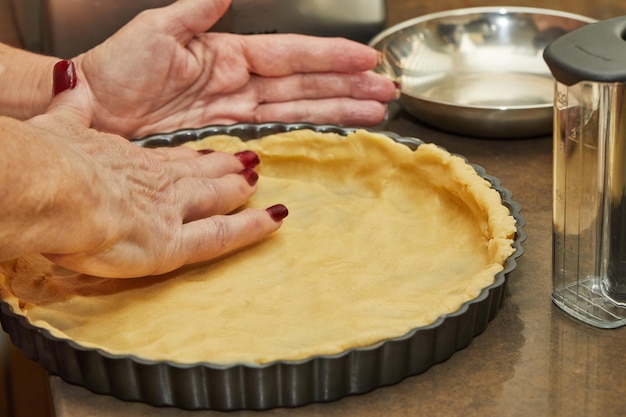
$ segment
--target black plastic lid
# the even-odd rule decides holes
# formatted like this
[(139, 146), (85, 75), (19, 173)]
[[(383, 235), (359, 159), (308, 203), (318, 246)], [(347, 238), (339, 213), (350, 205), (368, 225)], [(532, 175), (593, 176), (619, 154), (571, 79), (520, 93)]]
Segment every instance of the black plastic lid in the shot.
[(623, 16), (590, 24), (561, 36), (546, 47), (543, 56), (556, 80), (565, 85), (572, 85), (581, 81), (604, 82), (626, 82), (626, 16)]

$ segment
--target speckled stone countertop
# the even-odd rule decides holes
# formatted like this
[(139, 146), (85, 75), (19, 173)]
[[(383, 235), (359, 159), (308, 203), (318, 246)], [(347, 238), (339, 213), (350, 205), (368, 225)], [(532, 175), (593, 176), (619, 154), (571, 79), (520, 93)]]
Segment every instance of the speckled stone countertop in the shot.
[[(313, 404), (294, 409), (277, 409), (261, 412), (230, 412), (232, 416), (408, 416), (622, 416), (626, 407), (626, 329), (600, 330), (577, 322), (555, 307), (551, 301), (551, 243), (552, 143), (550, 137), (514, 140), (485, 140), (452, 135), (430, 128), (401, 112), (390, 121), (386, 130), (436, 143), (484, 167), (488, 173), (499, 178), (503, 186), (512, 191), (514, 199), (522, 205), (522, 213), (527, 221), (525, 251), (510, 279), (500, 312), (483, 333), (474, 339), (470, 345), (424, 373), (407, 379), (393, 386), (379, 388), (367, 394), (348, 397), (331, 403)], [(130, 417), (152, 417), (217, 416), (225, 413), (207, 411), (193, 412), (120, 401), (110, 397), (93, 394), (82, 388), (70, 385), (55, 377), (50, 377), (56, 417), (82, 416), (103, 417), (123, 416)], [(562, 10), (602, 19), (626, 14), (626, 3), (613, 0), (558, 1), (554, 0), (499, 1), (425, 0), (388, 0), (389, 25), (426, 13), (454, 8), (495, 5), (530, 6)]]

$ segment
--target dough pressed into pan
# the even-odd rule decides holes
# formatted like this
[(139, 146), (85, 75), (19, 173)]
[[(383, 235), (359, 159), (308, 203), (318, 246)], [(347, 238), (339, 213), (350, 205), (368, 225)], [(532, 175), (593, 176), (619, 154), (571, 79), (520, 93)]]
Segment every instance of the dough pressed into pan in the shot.
[(258, 191), (246, 205), (263, 208), (283, 202), (290, 210), (280, 229), (264, 241), (211, 262), (187, 266), (162, 276), (120, 280), (86, 276), (59, 268), (37, 254), (0, 264), (0, 296), (19, 314), (58, 337), (70, 339), (83, 346), (99, 348), (112, 354), (133, 355), (146, 360), (166, 360), (179, 363), (260, 364), (281, 360), (299, 360), (317, 355), (334, 354), (401, 336), (415, 328), (431, 324), (442, 315), (452, 313), (494, 282), (494, 278), (513, 251), (516, 224), (497, 191), (464, 160), (428, 143), (414, 150), (385, 136), (360, 129), (347, 135), (300, 130), (247, 141), (227, 136), (210, 137), (187, 146), (230, 152), (252, 149), (260, 156)]

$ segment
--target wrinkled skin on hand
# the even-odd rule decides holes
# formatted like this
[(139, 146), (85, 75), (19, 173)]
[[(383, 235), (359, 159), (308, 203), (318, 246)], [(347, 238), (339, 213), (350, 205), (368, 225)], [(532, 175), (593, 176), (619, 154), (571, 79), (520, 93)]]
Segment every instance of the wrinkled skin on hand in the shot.
[(248, 209), (232, 214), (227, 214), (245, 203), (256, 189), (256, 182), (250, 184), (242, 173), (246, 167), (241, 159), (233, 155), (217, 152), (202, 154), (185, 147), (158, 149), (140, 148), (123, 137), (89, 128), (89, 120), (81, 110), (86, 106), (86, 85), (79, 80), (74, 90), (69, 90), (58, 95), (46, 113), (23, 122), (11, 119), (0, 120), (0, 126), (13, 132), (7, 153), (15, 149), (13, 161), (7, 158), (5, 169), (17, 171), (21, 160), (30, 165), (26, 175), (16, 172), (14, 184), (8, 185), (19, 195), (20, 205), (6, 206), (3, 216), (11, 220), (9, 226), (1, 234), (10, 245), (0, 245), (0, 255), (5, 257), (21, 253), (43, 253), (55, 263), (76, 271), (104, 277), (132, 277), (166, 273), (185, 264), (212, 259), (225, 253), (259, 241), (279, 228), (282, 222), (274, 220), (264, 209)]
[(2, 206), (0, 238), (0, 261), (29, 253), (43, 253), (53, 262), (79, 272), (106, 277), (131, 277), (166, 273), (185, 264), (204, 261), (257, 242), (278, 229), (282, 222), (261, 209), (248, 209), (229, 215), (254, 193), (256, 184), (250, 184), (242, 173), (243, 164), (237, 157), (223, 153), (203, 155), (186, 148), (142, 149), (129, 142), (126, 138), (212, 124), (274, 121), (374, 125), (384, 118), (387, 102), (395, 99), (396, 89), (392, 81), (371, 72), (378, 62), (378, 53), (367, 46), (344, 39), (317, 38), (298, 35), (238, 35), (206, 32), (229, 7), (230, 0), (179, 0), (164, 8), (144, 11), (104, 43), (75, 58), (77, 80), (75, 88), (57, 94), (47, 111), (24, 122), (0, 116), (0, 138), (4, 151), (0, 156), (0, 192), (15, 204)]
[(301, 121), (355, 125), (374, 125), (384, 118), (387, 102), (395, 98), (395, 87), (392, 82), (370, 71), (377, 64), (378, 54), (367, 46), (344, 39), (320, 38), (289, 34), (277, 35), (237, 35), (221, 33), (204, 33), (222, 16), (231, 0), (180, 0), (165, 8), (146, 10), (104, 43), (74, 59), (79, 75), (87, 84), (92, 101), (93, 127), (127, 136), (140, 137), (152, 132), (165, 132), (184, 127), (198, 127), (210, 124), (275, 121), (290, 122)]

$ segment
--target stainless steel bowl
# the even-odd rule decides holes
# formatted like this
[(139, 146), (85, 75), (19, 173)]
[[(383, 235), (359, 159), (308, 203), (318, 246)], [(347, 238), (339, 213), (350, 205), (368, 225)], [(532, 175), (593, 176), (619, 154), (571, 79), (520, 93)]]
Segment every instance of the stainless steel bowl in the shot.
[(595, 21), (591, 18), (559, 11), (525, 7), (479, 7), (453, 10), (426, 15), (400, 23), (380, 33), (370, 42), (371, 46), (381, 51), (384, 59), (376, 70), (387, 75), (401, 84), (402, 94), (400, 100), (403, 107), (415, 117), (436, 127), (464, 135), (494, 138), (515, 138), (535, 136), (550, 133), (552, 129), (554, 80), (542, 56), (545, 46), (562, 34)]

